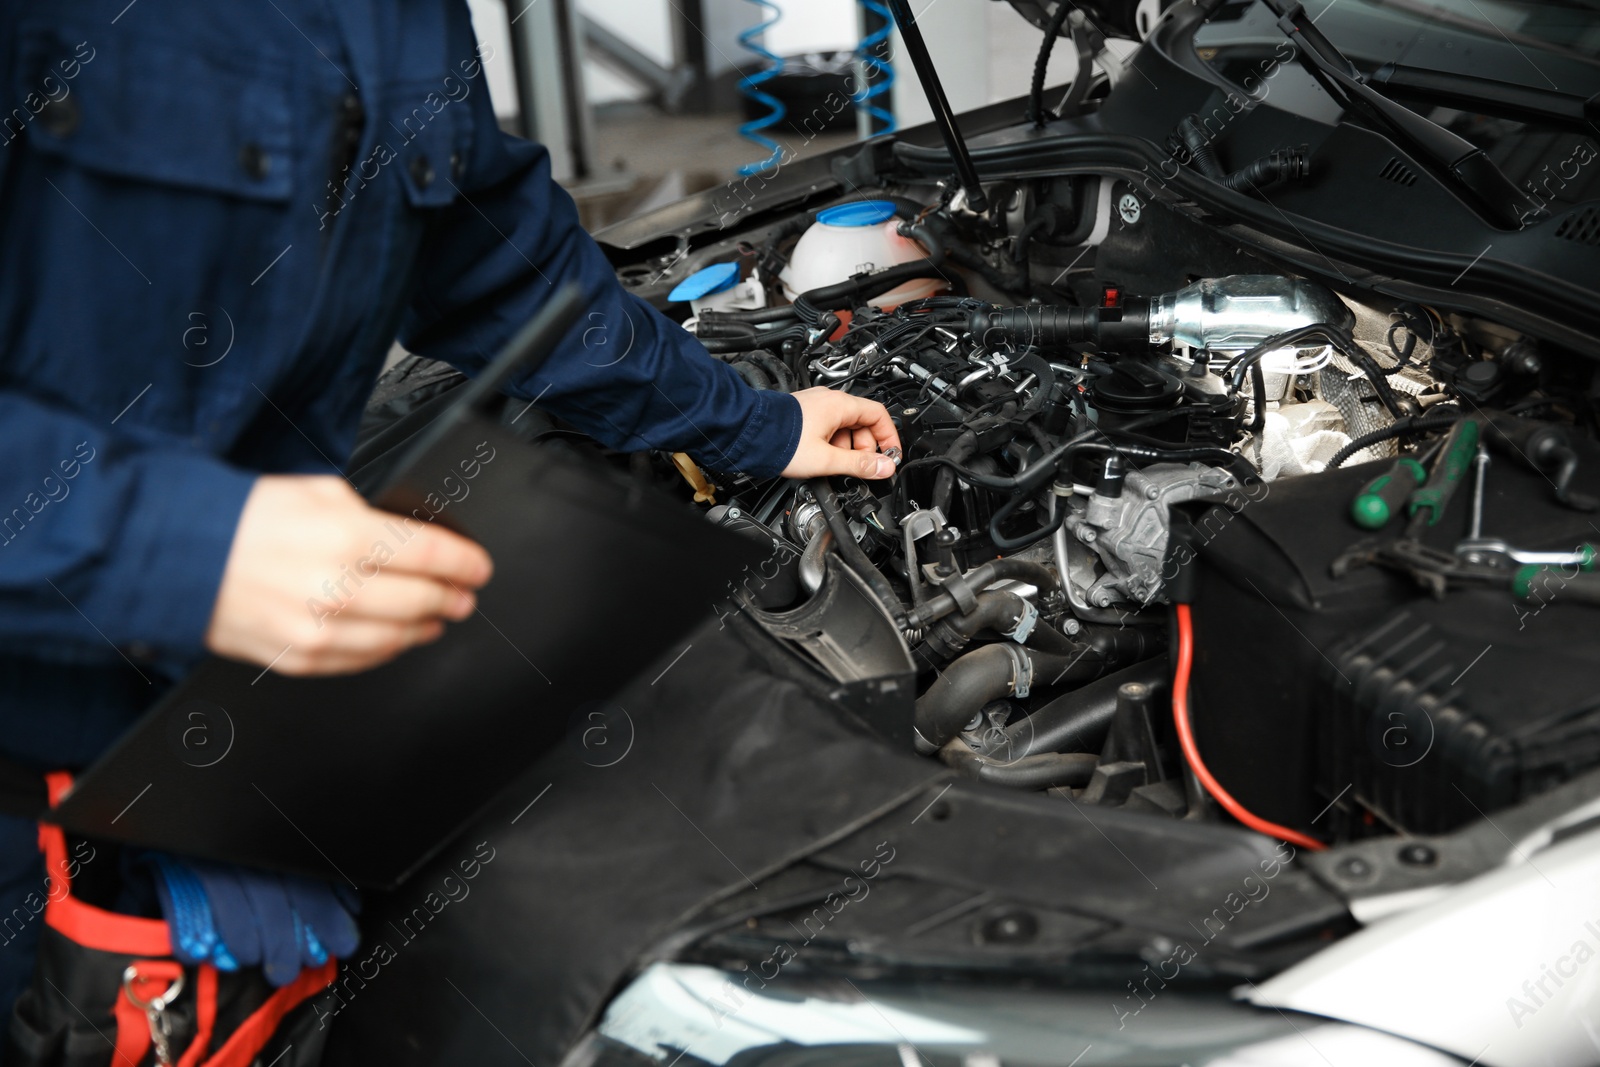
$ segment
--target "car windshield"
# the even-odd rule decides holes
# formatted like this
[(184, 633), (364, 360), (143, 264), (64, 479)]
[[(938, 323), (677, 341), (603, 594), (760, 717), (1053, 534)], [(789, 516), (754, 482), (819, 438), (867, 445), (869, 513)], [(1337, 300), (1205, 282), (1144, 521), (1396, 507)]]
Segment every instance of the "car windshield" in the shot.
[[(1534, 44), (1591, 57), (1600, 56), (1600, 4), (1591, 0), (1559, 0), (1555, 2), (1524, 2), (1509, 0), (1359, 0), (1353, 7), (1381, 8), (1410, 17), (1416, 22), (1418, 33), (1426, 32), (1429, 22), (1516, 43)], [(1315, 18), (1340, 0), (1315, 0), (1306, 6)]]

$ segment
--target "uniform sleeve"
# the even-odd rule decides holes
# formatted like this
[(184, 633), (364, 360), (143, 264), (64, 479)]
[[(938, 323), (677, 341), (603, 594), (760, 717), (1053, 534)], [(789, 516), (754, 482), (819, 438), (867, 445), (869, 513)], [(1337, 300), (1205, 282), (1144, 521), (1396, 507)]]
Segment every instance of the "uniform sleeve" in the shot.
[(108, 645), (151, 658), (200, 653), (238, 518), (255, 478), (175, 441), (129, 434), (12, 391), (0, 391), (0, 445), (7, 459), (0, 467), (0, 641), (5, 650), (57, 661), (103, 657)]
[(452, 364), (471, 375), (484, 366), (565, 280), (580, 281), (589, 299), (588, 313), (539, 372), (513, 382), (507, 391), (557, 414), (612, 448), (683, 450), (711, 469), (771, 477), (788, 464), (799, 442), (799, 403), (787, 394), (753, 389), (727, 365), (712, 358), (691, 335), (623, 288), (599, 246), (582, 230), (572, 199), (553, 181), (544, 148), (503, 134), (496, 124), (484, 79), (479, 76), (469, 99), (475, 136), (453, 206), (443, 209), (422, 249), (420, 275), (399, 338), (408, 351)]

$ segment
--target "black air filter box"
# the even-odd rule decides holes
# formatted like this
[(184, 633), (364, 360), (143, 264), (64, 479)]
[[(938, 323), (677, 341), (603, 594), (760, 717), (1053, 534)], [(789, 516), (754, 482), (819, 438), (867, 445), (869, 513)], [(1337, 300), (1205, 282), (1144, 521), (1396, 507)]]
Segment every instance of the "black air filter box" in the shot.
[[(1507, 588), (1459, 590), (1434, 601), (1408, 577), (1372, 568), (1335, 580), (1328, 569), (1335, 558), (1366, 534), (1348, 518), (1348, 505), (1387, 462), (1258, 486), (1251, 501), (1236, 493), (1226, 505), (1198, 500), (1181, 508), (1189, 522), (1196, 656), (1191, 695), (1198, 745), (1212, 772), (1248, 809), (1275, 821), (1320, 832), (1359, 833), (1351, 818), (1417, 833), (1443, 832), (1600, 764), (1600, 609), (1562, 600), (1557, 581), (1542, 602), (1516, 602)], [(1497, 456), (1489, 472), (1484, 532), (1524, 549), (1566, 549), (1600, 538), (1592, 517), (1561, 508), (1547, 479)], [(1447, 550), (1466, 533), (1471, 485), (1464, 485), (1426, 541)], [(1588, 492), (1600, 491), (1600, 455), (1586, 447), (1576, 485)], [(1318, 817), (1331, 800), (1343, 796), (1338, 808)]]

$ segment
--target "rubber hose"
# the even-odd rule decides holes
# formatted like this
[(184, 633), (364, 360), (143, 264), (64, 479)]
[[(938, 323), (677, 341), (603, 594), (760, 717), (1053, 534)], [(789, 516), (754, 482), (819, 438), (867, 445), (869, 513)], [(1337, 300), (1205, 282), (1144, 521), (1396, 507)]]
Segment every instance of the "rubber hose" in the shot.
[[(944, 515), (949, 516), (956, 476), (955, 471), (948, 467), (940, 467), (935, 476), (931, 506)], [(967, 429), (960, 434), (945, 453), (946, 457), (956, 464), (964, 464), (977, 451), (978, 435), (974, 429)]]
[(1082, 751), (1099, 752), (1116, 712), (1118, 688), (1124, 683), (1137, 682), (1160, 690), (1166, 686), (1168, 667), (1165, 657), (1155, 657), (1114, 672), (1054, 699), (1023, 719), (1006, 727), (1003, 738), (993, 750), (1008, 760), (1043, 752)]
[(1036, 58), (1031, 84), (1027, 119), (1040, 129), (1046, 124), (1047, 112), (1044, 106), (1044, 91), (1048, 65), (1055, 43), (1071, 12), (1077, 5), (1063, 0), (1057, 7), (1045, 30), (1045, 35)]
[(1013, 538), (1000, 532), (1000, 526), (1028, 501), (1030, 494), (1022, 493), (1013, 496), (991, 515), (988, 531), (990, 539), (996, 547), (1004, 550), (1017, 551), (1053, 535), (1065, 519), (1068, 508), (1053, 493), (1048, 495), (1047, 517), (1043, 524)]
[[(937, 662), (957, 656), (965, 651), (972, 638), (986, 628), (1003, 635), (1012, 631), (1026, 610), (1024, 598), (1006, 591), (990, 591), (978, 594), (978, 605), (972, 612), (947, 618), (932, 630), (926, 641), (927, 652), (921, 662), (930, 668)], [(1031, 649), (1051, 653), (1071, 655), (1081, 651), (1083, 647), (1047, 623), (1036, 621), (1024, 643)]]
[(1346, 330), (1326, 323), (1315, 323), (1270, 337), (1228, 363), (1223, 375), (1231, 375), (1235, 389), (1242, 388), (1245, 372), (1266, 355), (1281, 348), (1301, 346), (1304, 341), (1320, 339), (1336, 349), (1367, 376), (1381, 402), (1396, 420), (1407, 418), (1382, 370)]
[(1029, 649), (1028, 653), (1034, 665), (1034, 688), (1064, 685), (1078, 685), (1095, 679), (1126, 664), (1143, 660), (1165, 650), (1166, 632), (1149, 628), (1118, 628), (1096, 628), (1092, 635), (1087, 628), (1079, 639), (1078, 650), (1070, 653), (1051, 652)]
[[(900, 229), (901, 233), (916, 240), (929, 249), (929, 258), (942, 261), (947, 258), (962, 268), (974, 272), (1002, 292), (1013, 293), (1019, 284), (1027, 282), (1020, 272), (1010, 276), (997, 269), (982, 256), (968, 248), (951, 223), (942, 216), (929, 216), (919, 223), (903, 225)], [(955, 290), (961, 279), (959, 274), (941, 275)]]
[(918, 751), (926, 756), (955, 738), (986, 704), (1014, 693), (1021, 655), (1031, 666), (1031, 688), (1088, 682), (1123, 664), (1151, 657), (1165, 644), (1157, 634), (1130, 628), (1126, 630), (1103, 630), (1080, 644), (1074, 653), (1056, 653), (1024, 648), (1004, 643), (988, 644), (966, 653), (948, 666), (916, 701), (914, 715), (914, 741)]
[(695, 336), (703, 343), (710, 339), (736, 338), (751, 339), (759, 335), (755, 324), (751, 323), (718, 319), (710, 320), (698, 319), (695, 328)]
[(796, 380), (794, 373), (780, 360), (764, 351), (754, 351), (748, 357), (748, 361), (760, 368), (774, 380), (777, 390), (785, 392), (795, 392)]
[(1308, 172), (1307, 162), (1303, 154), (1296, 150), (1278, 150), (1249, 164), (1244, 168), (1215, 180), (1224, 187), (1238, 193), (1257, 192), (1264, 186), (1270, 187), (1284, 181), (1303, 179)]
[(1191, 448), (1146, 448), (1122, 445), (1115, 449), (1128, 457), (1161, 462), (1200, 462), (1224, 468), (1242, 484), (1251, 484), (1260, 480), (1260, 473), (1243, 457), (1226, 449), (1205, 447)]
[(1074, 179), (1072, 197), (1073, 205), (1077, 212), (1077, 219), (1072, 230), (1065, 234), (1054, 235), (1053, 242), (1056, 246), (1069, 248), (1084, 244), (1093, 233), (1097, 219), (1097, 199), (1088, 193), (1088, 182), (1080, 176)]
[[(1042, 564), (1013, 558), (1003, 558), (982, 563), (963, 576), (963, 581), (975, 593), (1000, 580), (1019, 580), (1035, 586), (1043, 592), (1059, 589), (1059, 583), (1054, 573)], [(917, 614), (916, 625), (927, 625), (955, 612), (959, 606), (954, 596), (946, 591), (940, 591), (929, 598)]]
[(930, 257), (890, 267), (881, 271), (810, 290), (797, 297), (793, 306), (801, 320), (814, 327), (820, 323), (825, 312), (841, 308), (848, 302), (856, 300), (865, 301), (889, 291), (909, 281), (932, 277), (943, 279), (938, 262)]
[(1036, 353), (1029, 351), (1013, 360), (1012, 364), (1034, 375), (1037, 380), (1034, 394), (1021, 408), (1022, 414), (1031, 414), (1041, 409), (1055, 385), (1055, 372), (1044, 358)]
[(1455, 409), (1443, 411), (1435, 411), (1419, 416), (1402, 418), (1388, 425), (1355, 438), (1337, 452), (1329, 461), (1325, 469), (1330, 471), (1338, 468), (1356, 453), (1370, 446), (1411, 433), (1420, 433), (1449, 428), (1462, 417), (1462, 412)]
[(971, 612), (944, 619), (944, 625), (961, 637), (969, 640), (984, 629), (991, 629), (1002, 635), (1014, 628), (1025, 612), (1025, 603), (1019, 595), (1005, 591), (989, 591), (977, 595), (977, 604)]
[(758, 390), (772, 390), (776, 385), (761, 368), (742, 360), (737, 360), (729, 364), (749, 386)]
[(1070, 653), (1078, 647), (1072, 639), (1050, 625), (1042, 621), (1035, 624), (1025, 643), (1031, 648), (1053, 653)]
[(1196, 168), (1205, 176), (1219, 182), (1227, 175), (1217, 157), (1215, 151), (1201, 126), (1192, 114), (1181, 119), (1178, 126), (1179, 136), (1184, 146), (1189, 152)]
[(1396, 420), (1407, 417), (1382, 369), (1363, 348), (1352, 341), (1348, 344), (1339, 344), (1335, 346), (1363, 371), (1370, 381), (1379, 399)]
[(799, 315), (792, 304), (762, 309), (738, 309), (723, 311), (706, 311), (697, 316), (697, 327), (727, 323), (736, 323), (762, 325), (772, 324), (797, 319)]
[(906, 197), (889, 195), (876, 197), (876, 199), (884, 200), (894, 205), (896, 216), (904, 221), (914, 222), (929, 211), (929, 206)]
[(865, 582), (898, 623), (906, 609), (888, 581), (867, 556), (856, 540), (840, 508), (837, 498), (827, 478), (813, 478), (807, 483), (833, 533), (836, 549), (844, 560)]
[(766, 338), (759, 339), (751, 338), (698, 338), (702, 348), (713, 355), (743, 355), (747, 352), (753, 352), (766, 344)]
[(1017, 654), (1008, 644), (990, 644), (968, 652), (949, 665), (916, 702), (914, 714), (914, 741), (918, 752), (929, 756), (956, 737), (983, 706), (1012, 692), (1019, 667)]
[[(1028, 262), (1028, 248), (1036, 234), (1052, 227), (1055, 222), (1053, 205), (1046, 204), (1041, 207), (1038, 214), (1024, 225), (1015, 236), (1012, 258), (1019, 268), (1025, 268)], [(1051, 213), (1045, 213), (1045, 208), (1051, 208)]]
[(992, 785), (1016, 789), (1038, 791), (1056, 787), (1082, 787), (1090, 781), (1098, 761), (1097, 756), (1087, 753), (1055, 754), (1038, 754), (1014, 761), (997, 760), (976, 753), (958, 737), (939, 749), (939, 756), (942, 761), (967, 776)]
[(968, 323), (969, 332), (986, 344), (1004, 343), (1034, 345), (1050, 348), (1098, 340), (1100, 333), (1101, 309), (1051, 305), (1033, 305), (1007, 308), (988, 308), (971, 312)]

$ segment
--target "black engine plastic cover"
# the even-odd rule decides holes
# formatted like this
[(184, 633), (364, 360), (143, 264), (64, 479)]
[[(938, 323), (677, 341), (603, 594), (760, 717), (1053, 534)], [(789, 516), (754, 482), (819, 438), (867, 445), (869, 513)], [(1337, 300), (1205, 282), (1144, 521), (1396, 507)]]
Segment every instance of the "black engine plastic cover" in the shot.
[[(1415, 833), (1440, 833), (1536, 794), (1600, 762), (1600, 609), (1562, 600), (1559, 580), (1533, 601), (1515, 601), (1507, 586), (1454, 590), (1436, 601), (1407, 576), (1368, 567), (1335, 580), (1329, 570), (1334, 559), (1367, 534), (1348, 518), (1349, 501), (1389, 460), (1272, 484), (1255, 500), (1185, 504), (1191, 529), (1196, 655), (1191, 697), (1198, 745), (1212, 772), (1248, 809), (1279, 822), (1354, 837), (1372, 821)], [(1590, 517), (1558, 506), (1548, 479), (1498, 458), (1488, 473), (1483, 532), (1525, 549), (1568, 550), (1597, 537)], [(1471, 486), (1464, 486), (1424, 541), (1446, 551), (1465, 535)], [(1589, 449), (1576, 479), (1589, 492), (1600, 482), (1600, 459)]]

